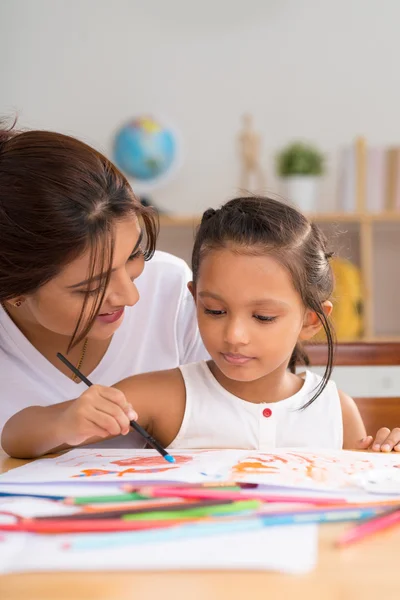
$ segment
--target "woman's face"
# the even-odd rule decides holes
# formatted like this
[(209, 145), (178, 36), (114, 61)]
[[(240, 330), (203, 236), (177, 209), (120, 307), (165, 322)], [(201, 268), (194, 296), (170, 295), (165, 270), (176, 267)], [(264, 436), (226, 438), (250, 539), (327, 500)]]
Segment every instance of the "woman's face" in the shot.
[[(71, 336), (74, 331), (81, 312), (85, 296), (89, 291), (89, 296), (82, 323), (85, 323), (97, 296), (100, 283), (98, 277), (102, 274), (96, 272), (92, 280), (87, 280), (90, 269), (90, 249), (69, 264), (55, 277), (36, 292), (21, 298), (23, 302), (18, 310), (24, 318), (55, 333)], [(144, 266), (144, 258), (140, 246), (142, 236), (137, 217), (130, 217), (115, 223), (115, 243), (111, 277), (99, 311), (88, 337), (92, 339), (103, 340), (111, 337), (121, 324), (124, 316), (124, 307), (135, 305), (140, 298), (135, 283), (136, 278), (142, 273)]]

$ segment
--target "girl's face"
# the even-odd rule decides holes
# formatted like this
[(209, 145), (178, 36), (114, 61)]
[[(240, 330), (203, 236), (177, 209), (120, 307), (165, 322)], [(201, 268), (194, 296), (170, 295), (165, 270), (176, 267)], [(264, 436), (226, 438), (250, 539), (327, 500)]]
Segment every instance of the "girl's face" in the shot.
[[(24, 303), (17, 309), (22, 317), (55, 333), (71, 336), (78, 320), (87, 291), (93, 292), (89, 299), (85, 312), (84, 319), (89, 315), (99, 287), (98, 277), (88, 281), (88, 274), (90, 270), (90, 250), (70, 263), (55, 277), (36, 292), (22, 298)], [(141, 233), (138, 221), (135, 217), (130, 217), (115, 223), (115, 245), (111, 277), (99, 313), (89, 334), (90, 339), (103, 340), (109, 338), (122, 323), (125, 306), (132, 306), (140, 299), (134, 281), (142, 273), (144, 266), (144, 258), (140, 248)]]
[(207, 350), (217, 366), (226, 377), (238, 381), (253, 381), (271, 373), (280, 367), (286, 367), (298, 338), (305, 339), (313, 336), (319, 327), (319, 322), (315, 314), (304, 307), (299, 293), (295, 290), (290, 273), (276, 260), (269, 255), (257, 256), (232, 251), (235, 249), (220, 249), (208, 252), (202, 260), (196, 285), (195, 296), (200, 334)]

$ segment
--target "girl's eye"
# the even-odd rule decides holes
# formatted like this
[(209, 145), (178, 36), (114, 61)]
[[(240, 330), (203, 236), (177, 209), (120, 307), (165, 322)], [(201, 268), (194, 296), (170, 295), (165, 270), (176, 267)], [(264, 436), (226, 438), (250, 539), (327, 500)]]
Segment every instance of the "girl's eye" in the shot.
[(216, 310), (206, 309), (204, 310), (205, 314), (208, 314), (214, 316), (220, 316), (226, 313), (222, 310)]
[(254, 315), (254, 317), (258, 320), (262, 322), (266, 322), (268, 323), (273, 322), (278, 318), (275, 316), (268, 316), (258, 315)]

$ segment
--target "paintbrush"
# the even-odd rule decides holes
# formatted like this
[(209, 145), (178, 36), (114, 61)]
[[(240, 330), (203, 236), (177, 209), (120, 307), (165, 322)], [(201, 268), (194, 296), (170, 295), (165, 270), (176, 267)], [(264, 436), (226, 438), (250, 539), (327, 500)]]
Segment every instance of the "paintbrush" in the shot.
[[(166, 461), (170, 463), (174, 463), (175, 461), (174, 457), (167, 452), (147, 431), (134, 421), (130, 421), (130, 426), (136, 431), (145, 439), (146, 443), (156, 450)], [(73, 365), (60, 353), (57, 353), (57, 357), (83, 382), (89, 387), (92, 386), (91, 381), (84, 375)]]

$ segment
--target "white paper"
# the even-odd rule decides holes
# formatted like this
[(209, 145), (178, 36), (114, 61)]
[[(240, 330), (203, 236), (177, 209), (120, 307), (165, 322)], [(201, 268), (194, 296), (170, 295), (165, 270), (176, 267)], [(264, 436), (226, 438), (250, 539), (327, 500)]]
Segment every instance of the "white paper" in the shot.
[(71, 535), (39, 535), (16, 533), (6, 535), (0, 543), (0, 573), (51, 571), (83, 571), (162, 570), (271, 570), (296, 574), (307, 573), (315, 567), (317, 559), (318, 536), (315, 524), (298, 526), (268, 527), (256, 532), (215, 536), (170, 542), (134, 545), (127, 545), (98, 550), (93, 549), (84, 551), (67, 550), (63, 547), (72, 539)]
[(113, 482), (122, 486), (125, 482), (180, 481), (190, 482), (225, 481), (252, 482), (257, 484), (283, 486), (295, 489), (304, 489), (338, 491), (348, 491), (360, 489), (360, 473), (390, 468), (400, 467), (400, 454), (390, 454), (343, 451), (282, 450), (271, 452), (262, 452), (238, 450), (181, 451), (175, 455), (176, 464), (168, 464), (154, 450), (133, 450), (113, 449), (101, 451), (97, 449), (76, 449), (56, 458), (39, 460), (10, 471), (0, 476), (0, 493), (6, 484), (17, 483), (79, 483), (83, 484)]

